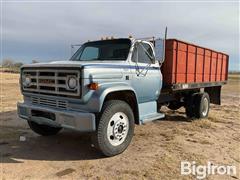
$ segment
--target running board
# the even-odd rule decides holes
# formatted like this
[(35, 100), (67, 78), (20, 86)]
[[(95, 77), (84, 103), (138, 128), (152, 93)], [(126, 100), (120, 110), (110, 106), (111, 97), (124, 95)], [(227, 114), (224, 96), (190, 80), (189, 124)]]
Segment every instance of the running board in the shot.
[(145, 123), (155, 120), (161, 119), (165, 117), (165, 114), (161, 113), (155, 113), (157, 114), (152, 114), (144, 117), (141, 122), (144, 123)]

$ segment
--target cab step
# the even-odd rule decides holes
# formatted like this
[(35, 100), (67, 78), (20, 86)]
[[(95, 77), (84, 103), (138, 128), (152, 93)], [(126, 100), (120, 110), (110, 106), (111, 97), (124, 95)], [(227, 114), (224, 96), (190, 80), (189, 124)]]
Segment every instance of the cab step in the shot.
[(143, 118), (141, 122), (144, 123), (150, 122), (156, 120), (161, 119), (165, 117), (165, 114), (161, 113), (158, 113), (154, 114), (148, 115), (144, 117)]

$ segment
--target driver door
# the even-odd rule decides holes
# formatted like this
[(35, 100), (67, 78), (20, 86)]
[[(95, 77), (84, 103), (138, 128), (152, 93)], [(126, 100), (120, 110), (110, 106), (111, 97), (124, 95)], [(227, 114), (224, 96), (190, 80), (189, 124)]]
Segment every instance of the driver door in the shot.
[(137, 94), (139, 103), (141, 103), (158, 100), (157, 99), (160, 93), (161, 83), (161, 75), (159, 66), (157, 61), (155, 61), (153, 50), (153, 46), (148, 42), (140, 41), (142, 42), (137, 42), (135, 43), (132, 55), (131, 61), (131, 65), (136, 67), (132, 69), (132, 86), (136, 92)]

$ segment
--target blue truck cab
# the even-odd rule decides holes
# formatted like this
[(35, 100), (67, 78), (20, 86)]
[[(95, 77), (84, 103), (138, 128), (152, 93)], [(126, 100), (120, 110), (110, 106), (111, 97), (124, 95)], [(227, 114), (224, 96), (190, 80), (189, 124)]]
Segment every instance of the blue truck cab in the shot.
[(141, 40), (130, 38), (122, 38), (118, 39), (110, 39), (87, 42), (82, 45), (68, 61), (59, 61), (47, 63), (40, 63), (25, 65), (21, 67), (21, 75), (20, 79), (21, 89), (24, 99), (24, 103), (18, 103), (18, 116), (26, 120), (33, 131), (41, 135), (47, 136), (56, 134), (63, 128), (67, 128), (77, 130), (83, 132), (91, 132), (93, 145), (107, 156), (113, 156), (123, 152), (129, 145), (133, 136), (135, 124), (142, 124), (149, 121), (163, 118), (165, 115), (159, 112), (159, 99), (162, 87), (162, 76), (160, 68), (164, 58), (164, 41), (155, 39), (154, 42), (149, 40)]

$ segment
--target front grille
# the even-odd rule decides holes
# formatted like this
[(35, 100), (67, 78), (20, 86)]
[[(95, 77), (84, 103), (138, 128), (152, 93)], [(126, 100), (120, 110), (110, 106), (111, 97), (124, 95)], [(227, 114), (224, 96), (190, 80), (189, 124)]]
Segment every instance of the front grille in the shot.
[(58, 100), (45, 98), (35, 97), (31, 97), (31, 100), (32, 104), (40, 105), (45, 106), (57, 108), (63, 109), (67, 109), (68, 107), (68, 102), (63, 100)]
[[(80, 80), (79, 82), (80, 76), (80, 71), (76, 70), (68, 70), (48, 69), (23, 69), (22, 74), (22, 79), (28, 77), (31, 79), (31, 83), (27, 86), (23, 86), (23, 90), (29, 92), (41, 93), (53, 95), (57, 95), (76, 96), (80, 96)], [(77, 88), (73, 89), (70, 89), (67, 84), (67, 82), (70, 77), (76, 77), (78, 80), (77, 84)]]

